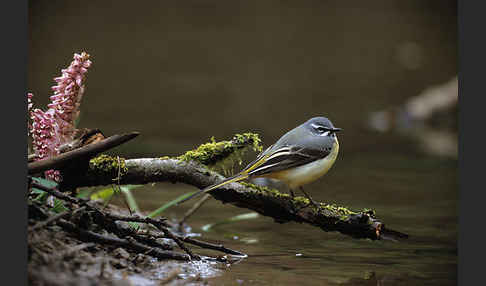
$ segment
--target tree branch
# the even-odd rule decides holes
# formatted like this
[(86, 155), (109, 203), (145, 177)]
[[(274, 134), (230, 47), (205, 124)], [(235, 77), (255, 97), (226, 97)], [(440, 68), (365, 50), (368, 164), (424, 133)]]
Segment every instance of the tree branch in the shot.
[[(395, 240), (408, 237), (408, 235), (386, 228), (380, 220), (376, 218), (373, 211), (353, 211), (343, 207), (321, 203), (316, 207), (309, 204), (309, 199), (302, 197), (291, 198), (288, 194), (281, 193), (274, 189), (243, 183), (231, 183), (209, 193), (213, 197), (225, 203), (229, 203), (239, 207), (253, 210), (265, 216), (272, 217), (276, 222), (283, 223), (291, 221), (309, 224), (320, 228), (325, 231), (336, 231), (356, 238), (387, 239)], [(209, 170), (206, 166), (192, 161), (187, 162), (182, 160), (161, 158), (144, 158), (124, 160), (125, 170), (120, 179), (120, 184), (144, 184), (154, 182), (179, 182), (191, 185), (200, 189), (221, 181), (225, 178), (217, 173)], [(106, 163), (102, 164), (104, 169), (100, 170), (96, 164), (90, 164), (89, 176), (78, 175), (70, 180), (71, 187), (103, 185), (108, 185), (113, 182), (116, 172), (107, 172), (106, 165), (116, 169), (116, 158), (112, 158), (113, 164)], [(106, 156), (102, 160), (108, 160)]]
[(100, 141), (96, 143), (86, 145), (77, 149), (63, 153), (57, 156), (46, 159), (33, 162), (28, 164), (28, 175), (39, 173), (51, 169), (59, 169), (64, 167), (68, 164), (75, 160), (82, 158), (88, 158), (102, 152), (122, 144), (138, 136), (139, 135), (138, 131), (120, 135), (114, 135)]

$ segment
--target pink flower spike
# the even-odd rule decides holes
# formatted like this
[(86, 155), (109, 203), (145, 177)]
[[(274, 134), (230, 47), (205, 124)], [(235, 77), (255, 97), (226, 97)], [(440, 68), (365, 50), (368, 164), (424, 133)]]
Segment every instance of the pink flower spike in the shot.
[[(32, 122), (29, 126), (29, 132), (32, 137), (34, 150), (39, 160), (55, 156), (59, 154), (59, 146), (72, 140), (76, 131), (74, 123), (79, 114), (80, 103), (84, 92), (84, 83), (88, 69), (92, 63), (89, 59), (89, 54), (83, 52), (80, 54), (74, 53), (73, 60), (67, 68), (61, 70), (61, 76), (53, 78), (57, 85), (51, 87), (54, 94), (49, 97), (51, 101), (48, 105), (48, 110), (45, 112), (39, 109), (30, 110), (32, 106), (31, 99), (33, 95), (30, 93), (27, 94), (28, 100), (28, 108)], [(60, 181), (62, 178), (59, 171), (50, 170), (45, 172), (45, 177)]]
[(63, 76), (59, 76), (61, 77), (57, 77), (53, 79), (57, 82), (61, 82), (65, 80), (67, 78)]

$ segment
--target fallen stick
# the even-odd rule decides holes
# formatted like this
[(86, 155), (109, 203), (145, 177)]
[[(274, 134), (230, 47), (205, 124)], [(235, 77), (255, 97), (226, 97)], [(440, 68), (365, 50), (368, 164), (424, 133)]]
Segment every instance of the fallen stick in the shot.
[(114, 135), (95, 143), (84, 146), (74, 150), (63, 153), (57, 156), (46, 159), (28, 163), (28, 175), (39, 173), (51, 169), (60, 169), (75, 160), (83, 158), (88, 158), (105, 151), (122, 144), (138, 136), (139, 135), (138, 131), (120, 135)]
[(113, 220), (134, 222), (149, 223), (155, 226), (164, 233), (165, 237), (172, 239), (180, 248), (184, 251), (193, 259), (200, 260), (199, 256), (193, 254), (192, 251), (187, 248), (179, 238), (168, 229), (169, 226), (165, 222), (165, 218), (156, 220), (152, 218), (146, 217), (122, 216), (111, 214), (104, 214), (104, 216), (109, 218)]
[(77, 234), (80, 239), (84, 241), (95, 242), (104, 244), (108, 244), (112, 246), (119, 246), (131, 250), (138, 252), (144, 253), (151, 256), (162, 259), (172, 259), (186, 261), (190, 261), (190, 255), (180, 253), (153, 248), (137, 242), (132, 238), (123, 239), (114, 237), (110, 237), (99, 234), (88, 230), (82, 229), (77, 227), (72, 223), (63, 219), (61, 219), (57, 221), (58, 226), (59, 225), (67, 231)]
[(66, 211), (62, 212), (52, 216), (45, 220), (38, 223), (28, 230), (30, 232), (35, 231), (48, 225), (66, 216), (71, 213), (69, 211)]
[[(202, 248), (215, 250), (218, 251), (228, 254), (238, 256), (246, 257), (247, 255), (241, 252), (231, 249), (225, 247), (224, 245), (220, 244), (215, 244), (198, 240), (187, 236), (185, 237), (178, 235), (173, 234), (177, 237), (177, 238), (184, 242), (198, 246)], [(142, 230), (137, 233), (144, 235), (147, 235), (148, 237), (161, 238), (171, 238), (164, 234), (157, 234), (149, 231), (143, 230)]]
[(211, 196), (207, 194), (206, 194), (198, 201), (185, 213), (183, 217), (179, 222), (179, 226), (182, 226), (190, 216), (191, 216), (208, 200)]

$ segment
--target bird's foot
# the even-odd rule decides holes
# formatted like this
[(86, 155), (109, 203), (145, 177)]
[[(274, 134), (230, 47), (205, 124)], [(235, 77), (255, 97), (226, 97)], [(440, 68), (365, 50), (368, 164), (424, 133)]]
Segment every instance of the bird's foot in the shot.
[(311, 198), (304, 190), (301, 186), (300, 189), (302, 192), (306, 197), (309, 201), (309, 204), (306, 205), (307, 208), (309, 206), (312, 205), (316, 208), (319, 208), (318, 203)]

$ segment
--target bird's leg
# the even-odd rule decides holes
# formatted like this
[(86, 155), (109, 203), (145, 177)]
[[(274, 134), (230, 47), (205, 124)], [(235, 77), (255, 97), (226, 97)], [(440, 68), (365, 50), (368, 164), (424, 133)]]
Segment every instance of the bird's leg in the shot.
[(301, 185), (300, 189), (304, 195), (308, 198), (311, 204), (315, 206), (314, 207), (318, 208), (318, 204), (305, 192), (302, 186)]
[[(299, 210), (300, 212), (301, 207), (300, 209), (296, 209), (294, 205), (292, 203), (291, 207), (292, 213), (296, 214)], [(289, 192), (292, 199), (296, 198), (295, 197), (295, 195), (292, 189), (290, 188), (289, 187)]]
[(289, 192), (292, 198), (296, 197), (295, 196), (295, 195), (292, 189), (289, 188)]

